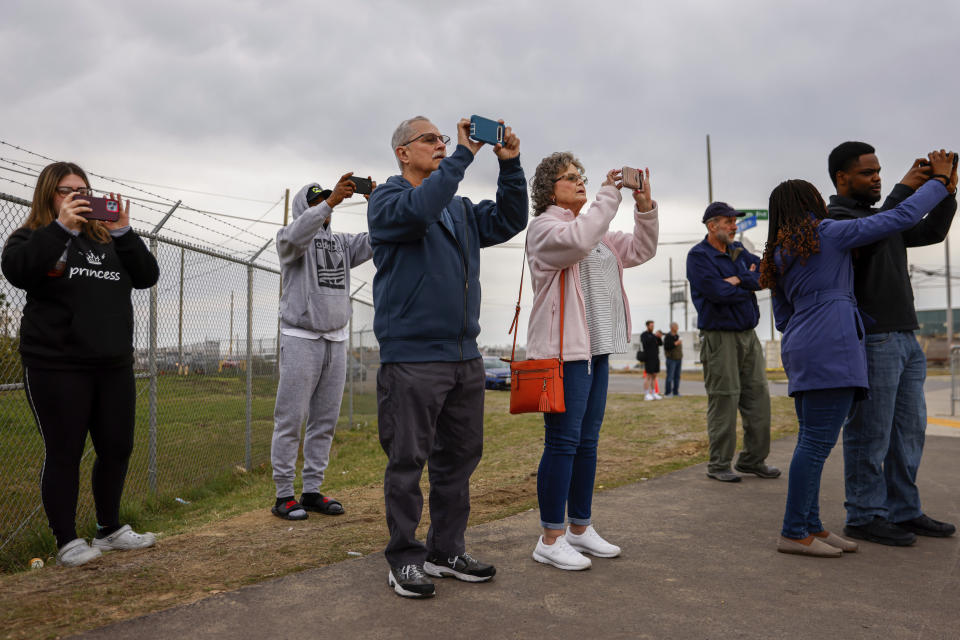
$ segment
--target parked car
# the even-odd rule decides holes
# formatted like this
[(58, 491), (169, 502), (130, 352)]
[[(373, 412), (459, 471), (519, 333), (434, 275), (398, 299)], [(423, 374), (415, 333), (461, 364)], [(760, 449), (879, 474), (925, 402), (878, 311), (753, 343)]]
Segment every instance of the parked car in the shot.
[(495, 357), (488, 356), (483, 358), (485, 373), (485, 388), (490, 389), (509, 389), (511, 385), (511, 374), (508, 364)]

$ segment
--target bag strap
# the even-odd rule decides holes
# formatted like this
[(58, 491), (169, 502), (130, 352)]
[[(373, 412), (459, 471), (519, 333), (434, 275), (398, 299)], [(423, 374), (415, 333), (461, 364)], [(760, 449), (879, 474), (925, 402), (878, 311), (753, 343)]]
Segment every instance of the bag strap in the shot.
[[(520, 284), (517, 303), (515, 309), (515, 315), (508, 333), (512, 333), (514, 337), (512, 346), (510, 362), (515, 361), (515, 353), (519, 316), (521, 308), (520, 301), (521, 301), (523, 280), (525, 271), (526, 257), (526, 242), (525, 242)], [(560, 297), (560, 347), (559, 362), (563, 363), (563, 341), (565, 289), (565, 269), (560, 272), (560, 284), (561, 288)]]

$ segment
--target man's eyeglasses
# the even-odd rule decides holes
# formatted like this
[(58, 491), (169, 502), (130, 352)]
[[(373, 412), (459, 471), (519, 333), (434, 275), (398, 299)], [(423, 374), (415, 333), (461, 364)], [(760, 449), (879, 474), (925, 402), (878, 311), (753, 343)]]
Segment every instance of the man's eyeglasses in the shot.
[(441, 135), (429, 132), (418, 136), (399, 146), (406, 146), (418, 140), (420, 140), (429, 145), (435, 145), (438, 140), (442, 141), (444, 145), (448, 145), (450, 141), (450, 137), (446, 135)]
[(587, 184), (588, 180), (586, 177), (581, 175), (577, 173), (569, 173), (561, 176), (553, 180), (554, 183), (563, 180), (573, 183), (580, 181), (585, 185)]
[(69, 187), (63, 186), (65, 187), (56, 187), (55, 189), (56, 193), (62, 196), (68, 196), (72, 193), (76, 193), (82, 196), (92, 196), (93, 194), (92, 189), (83, 187), (77, 188)]

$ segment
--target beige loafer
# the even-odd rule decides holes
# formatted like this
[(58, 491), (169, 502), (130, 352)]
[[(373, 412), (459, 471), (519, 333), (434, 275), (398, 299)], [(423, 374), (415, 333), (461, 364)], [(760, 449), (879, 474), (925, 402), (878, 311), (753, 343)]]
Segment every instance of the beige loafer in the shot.
[(815, 557), (834, 558), (841, 557), (843, 552), (838, 548), (834, 547), (815, 537), (810, 545), (806, 545), (796, 541), (779, 536), (777, 546), (777, 551), (783, 553), (813, 556)]
[(854, 553), (858, 551), (858, 544), (851, 540), (842, 537), (832, 532), (828, 532), (827, 537), (819, 537), (815, 535), (815, 538), (831, 546), (839, 549), (846, 553)]

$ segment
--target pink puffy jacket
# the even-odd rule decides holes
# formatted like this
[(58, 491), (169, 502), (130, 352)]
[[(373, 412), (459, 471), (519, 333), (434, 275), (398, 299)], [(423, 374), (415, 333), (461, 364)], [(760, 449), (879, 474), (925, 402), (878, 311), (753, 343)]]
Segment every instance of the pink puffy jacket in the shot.
[(558, 357), (560, 349), (559, 333), (560, 273), (566, 271), (563, 357), (565, 361), (589, 360), (591, 355), (589, 334), (578, 265), (601, 241), (616, 255), (627, 322), (628, 341), (632, 332), (628, 299), (623, 286), (623, 269), (643, 264), (655, 255), (658, 239), (658, 208), (655, 202), (652, 211), (641, 213), (634, 208), (635, 225), (632, 233), (607, 231), (621, 202), (621, 192), (613, 186), (601, 187), (594, 203), (577, 217), (569, 210), (552, 205), (529, 223), (526, 237), (528, 258), (534, 295), (527, 336), (527, 358), (534, 359)]

